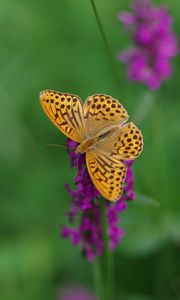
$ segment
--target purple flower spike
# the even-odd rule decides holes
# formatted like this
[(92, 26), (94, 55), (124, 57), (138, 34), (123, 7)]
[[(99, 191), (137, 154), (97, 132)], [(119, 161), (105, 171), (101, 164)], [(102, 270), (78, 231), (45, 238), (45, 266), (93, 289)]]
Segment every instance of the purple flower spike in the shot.
[[(85, 156), (76, 154), (74, 150), (76, 149), (77, 143), (71, 140), (68, 140), (67, 145), (67, 150), (70, 157), (71, 166), (77, 169), (77, 174), (75, 178), (75, 189), (73, 190), (66, 184), (66, 188), (72, 199), (72, 203), (70, 211), (67, 214), (69, 222), (73, 225), (76, 220), (77, 226), (73, 228), (64, 226), (61, 231), (62, 238), (70, 238), (72, 244), (80, 246), (81, 251), (88, 261), (93, 261), (98, 256), (102, 254), (104, 246), (102, 234), (102, 223), (101, 216), (100, 201), (106, 201), (102, 199), (98, 199), (99, 193), (93, 184), (87, 170), (85, 160)], [(127, 169), (125, 181), (123, 188), (123, 193), (119, 200), (114, 203), (108, 202), (106, 204), (107, 232), (109, 239), (109, 247), (113, 252), (119, 244), (123, 235), (123, 231), (119, 226), (119, 213), (125, 210), (126, 206), (126, 201), (134, 199), (133, 185), (134, 181), (133, 173), (131, 167), (134, 161), (123, 162), (127, 165)]]
[(156, 90), (161, 87), (162, 82), (170, 77), (172, 73), (171, 62), (171, 58), (177, 55), (179, 51), (176, 35), (174, 33), (171, 28), (172, 22), (172, 18), (165, 7), (161, 6), (158, 7), (153, 5), (150, 0), (136, 0), (132, 6), (132, 13), (123, 12), (118, 15), (119, 20), (123, 23), (125, 28), (130, 33), (133, 44), (130, 49), (119, 53), (118, 58), (127, 65), (127, 71), (128, 79), (131, 81), (141, 82), (147, 86), (152, 90)]

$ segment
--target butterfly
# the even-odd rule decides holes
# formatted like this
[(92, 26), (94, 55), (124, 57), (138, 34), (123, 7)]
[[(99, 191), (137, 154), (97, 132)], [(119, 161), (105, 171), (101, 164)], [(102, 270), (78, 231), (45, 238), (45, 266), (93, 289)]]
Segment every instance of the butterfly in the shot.
[(45, 113), (49, 118), (58, 128), (62, 132), (69, 138), (79, 143), (75, 151), (80, 154), (85, 153), (86, 157), (86, 163), (89, 174), (93, 183), (104, 198), (111, 201), (115, 201), (119, 199), (123, 190), (123, 185), (127, 168), (124, 161), (128, 160), (132, 160), (139, 156), (143, 148), (143, 140), (141, 132), (132, 122), (125, 124), (129, 117), (127, 112), (121, 104), (115, 99), (108, 95), (102, 94), (96, 94), (87, 98), (83, 105), (79, 96), (71, 94), (58, 92), (51, 90), (45, 90), (40, 93), (40, 103)]

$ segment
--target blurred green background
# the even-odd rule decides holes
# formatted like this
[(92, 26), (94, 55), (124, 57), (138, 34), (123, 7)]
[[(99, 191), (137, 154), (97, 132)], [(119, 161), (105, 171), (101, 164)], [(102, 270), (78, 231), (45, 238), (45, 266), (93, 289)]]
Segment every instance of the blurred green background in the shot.
[[(70, 169), (68, 156), (63, 149), (46, 147), (46, 143), (65, 144), (66, 139), (47, 118), (40, 107), (38, 95), (42, 89), (52, 89), (77, 94), (84, 100), (87, 96), (96, 93), (107, 93), (120, 100), (129, 112), (131, 119), (136, 122), (143, 132), (145, 147), (143, 153), (134, 166), (136, 201), (129, 204), (126, 212), (121, 215), (121, 227), (125, 230), (126, 234), (115, 254), (115, 273), (116, 299), (131, 300), (172, 299), (180, 299), (180, 193), (179, 189), (180, 101), (179, 85), (180, 67), (179, 57), (174, 59), (174, 73), (171, 79), (165, 83), (157, 93), (150, 93), (141, 85), (127, 83), (124, 66), (116, 58), (118, 51), (128, 47), (129, 40), (117, 19), (117, 13), (128, 8), (130, 2), (126, 0), (99, 0), (95, 1), (118, 68), (120, 80), (118, 84), (114, 79), (114, 75), (108, 60), (89, 0), (36, 1), (18, 0), (0, 0), (0, 34), (1, 38), (0, 57), (0, 133), (1, 137), (0, 150), (0, 178), (1, 182), (0, 227), (1, 234), (0, 249), (0, 299), (11, 300), (42, 300), (56, 299), (59, 292), (65, 285), (76, 284), (93, 289), (93, 274), (91, 265), (81, 256), (77, 247), (73, 248), (68, 240), (62, 240), (59, 235), (60, 226), (67, 223), (64, 213), (68, 210), (71, 200), (63, 185), (73, 182), (74, 172)], [(169, 0), (165, 2), (174, 18), (173, 27), (178, 36), (180, 32), (180, 0)], [(164, 1), (153, 1), (157, 4)]]

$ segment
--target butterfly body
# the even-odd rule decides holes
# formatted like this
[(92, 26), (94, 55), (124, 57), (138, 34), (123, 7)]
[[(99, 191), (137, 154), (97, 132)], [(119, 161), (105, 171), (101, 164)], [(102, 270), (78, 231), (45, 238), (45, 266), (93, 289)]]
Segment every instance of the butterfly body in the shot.
[(95, 146), (98, 140), (98, 138), (94, 137), (96, 138), (87, 138), (80, 143), (77, 147), (75, 151), (77, 153), (82, 154), (88, 151), (89, 150), (95, 149)]
[[(88, 151), (92, 151), (97, 149), (98, 145), (101, 141), (103, 141), (113, 133), (114, 128), (108, 127), (105, 132), (103, 131), (99, 132), (96, 137), (87, 137), (87, 134), (86, 136), (82, 141), (77, 147), (75, 151), (77, 153), (83, 154), (84, 153)], [(115, 127), (117, 127), (116, 125)]]
[(74, 152), (81, 154), (85, 153), (88, 172), (94, 184), (99, 191), (107, 200), (114, 201), (118, 200), (123, 190), (122, 189), (126, 172), (126, 166), (123, 160), (131, 160), (136, 158), (141, 153), (143, 146), (142, 136), (140, 130), (131, 122), (124, 125), (128, 118), (127, 112), (121, 104), (110, 96), (102, 94), (98, 94), (88, 97), (83, 104), (78, 96), (70, 94), (61, 93), (51, 90), (46, 90), (40, 93), (40, 101), (44, 111), (50, 119), (65, 135), (79, 144)]

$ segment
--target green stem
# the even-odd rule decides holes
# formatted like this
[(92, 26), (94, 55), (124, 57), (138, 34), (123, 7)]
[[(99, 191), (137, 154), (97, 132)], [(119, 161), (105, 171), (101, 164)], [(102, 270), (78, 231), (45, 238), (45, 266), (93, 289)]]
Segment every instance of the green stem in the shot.
[(158, 162), (156, 176), (154, 176), (154, 189), (155, 197), (159, 198), (159, 199), (161, 206), (161, 210), (166, 210), (167, 206), (166, 205), (166, 201), (169, 201), (169, 186), (168, 169), (166, 164), (167, 160), (166, 153), (166, 145), (164, 135), (163, 121), (161, 113), (161, 99), (156, 98), (156, 105), (153, 106), (152, 117), (152, 126), (154, 154), (154, 160)]
[(102, 209), (102, 225), (103, 237), (105, 254), (106, 268), (105, 272), (106, 276), (105, 289), (106, 287), (105, 298), (107, 300), (112, 300), (113, 298), (113, 291), (114, 273), (114, 267), (113, 254), (110, 250), (109, 247), (108, 228), (106, 212), (106, 203), (105, 199), (102, 199), (102, 205), (101, 203)]
[(94, 13), (99, 29), (104, 45), (109, 59), (109, 61), (111, 65), (114, 75), (114, 77), (117, 83), (117, 84), (119, 88), (120, 81), (119, 74), (116, 67), (113, 56), (111, 50), (111, 49), (107, 40), (103, 27), (98, 13), (94, 0), (90, 0)]
[[(167, 161), (167, 144), (166, 144), (168, 140), (166, 136), (166, 128), (164, 128), (165, 124), (163, 122), (162, 107), (163, 109), (163, 99), (156, 97), (156, 104), (153, 108), (152, 121), (152, 130), (154, 145), (154, 156), (152, 159), (157, 162), (156, 165), (156, 170), (154, 178), (154, 190), (155, 198), (160, 202), (161, 208), (161, 214), (158, 213), (157, 218), (157, 225), (161, 229), (164, 225), (164, 221), (168, 212), (169, 208), (169, 201), (171, 198), (170, 182)], [(156, 273), (156, 286), (158, 299), (165, 299), (169, 291), (170, 282), (171, 282), (173, 274), (173, 268), (172, 270), (173, 262), (172, 252), (170, 246), (166, 246), (160, 256), (158, 260), (157, 268)], [(162, 273), (164, 275), (162, 278)]]
[(99, 258), (96, 258), (94, 262), (93, 261), (93, 266), (94, 280), (96, 292), (97, 300), (104, 300), (103, 291), (104, 291), (103, 288), (102, 276), (101, 271), (101, 267)]

